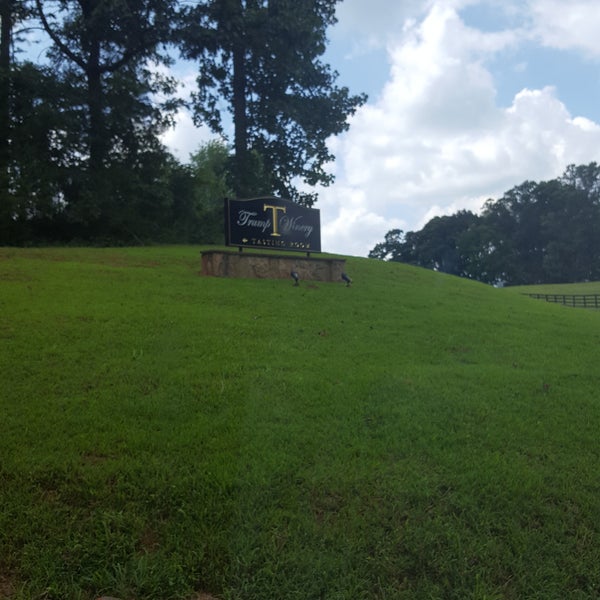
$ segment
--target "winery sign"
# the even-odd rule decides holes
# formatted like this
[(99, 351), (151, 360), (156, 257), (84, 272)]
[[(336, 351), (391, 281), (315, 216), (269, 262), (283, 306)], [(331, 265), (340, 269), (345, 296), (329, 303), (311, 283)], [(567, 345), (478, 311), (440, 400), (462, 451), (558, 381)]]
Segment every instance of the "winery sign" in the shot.
[(257, 248), (299, 251), (308, 253), (321, 251), (320, 232), (320, 213), (318, 209), (307, 208), (288, 200), (270, 197), (263, 197), (244, 200), (225, 199), (225, 229), (227, 245), (232, 246)]

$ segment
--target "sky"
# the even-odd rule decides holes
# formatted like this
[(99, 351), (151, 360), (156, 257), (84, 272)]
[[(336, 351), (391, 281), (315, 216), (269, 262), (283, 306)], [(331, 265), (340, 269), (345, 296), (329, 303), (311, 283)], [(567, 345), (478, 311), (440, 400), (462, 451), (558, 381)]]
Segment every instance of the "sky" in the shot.
[[(392, 229), (419, 231), (431, 218), (466, 210), (479, 212), (487, 199), (496, 199), (523, 181), (541, 181), (558, 178), (569, 164), (600, 163), (600, 9), (597, 0), (343, 0), (337, 8), (338, 23), (329, 30), (329, 45), (324, 58), (339, 74), (338, 85), (348, 86), (352, 93), (367, 92), (369, 99), (349, 120), (349, 131), (328, 141), (336, 160), (328, 166), (336, 182), (319, 190), (322, 251), (364, 257)], [(211, 136), (206, 128), (196, 129), (184, 110), (178, 115), (177, 126), (164, 135), (165, 144), (183, 161)], [(196, 76), (191, 64), (179, 76), (191, 87)]]

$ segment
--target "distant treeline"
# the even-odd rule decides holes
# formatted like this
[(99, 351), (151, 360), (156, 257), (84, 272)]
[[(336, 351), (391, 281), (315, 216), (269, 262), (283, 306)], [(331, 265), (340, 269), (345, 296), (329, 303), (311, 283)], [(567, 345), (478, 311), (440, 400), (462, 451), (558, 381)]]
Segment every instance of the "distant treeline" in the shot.
[(562, 176), (556, 179), (539, 183), (527, 181), (505, 193), (501, 199), (486, 201), (480, 216), (464, 209), (452, 215), (432, 218), (420, 231), (405, 233), (398, 229), (390, 230), (382, 243), (377, 244), (370, 253), (370, 257), (407, 263), (493, 284), (503, 283), (509, 285), (589, 281), (600, 280), (600, 166), (594, 162), (581, 166), (570, 165)]

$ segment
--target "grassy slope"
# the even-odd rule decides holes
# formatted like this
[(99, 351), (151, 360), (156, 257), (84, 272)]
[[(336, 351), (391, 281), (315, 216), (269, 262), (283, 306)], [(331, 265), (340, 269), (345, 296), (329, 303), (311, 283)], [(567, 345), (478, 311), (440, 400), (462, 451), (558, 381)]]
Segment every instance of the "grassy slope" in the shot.
[(517, 286), (511, 289), (524, 293), (555, 294), (600, 294), (600, 282), (585, 282), (587, 283), (567, 284), (543, 284), (527, 286)]
[(593, 598), (600, 594), (600, 509), (598, 471), (600, 408), (597, 368), (600, 314), (543, 303), (510, 292), (402, 265), (359, 259), (347, 260), (354, 286), (305, 282), (297, 289), (288, 281), (200, 278), (198, 247), (142, 249), (0, 250), (0, 418), (0, 592), (18, 598), (92, 598), (104, 594), (131, 599), (185, 598), (203, 590), (225, 599), (390, 598)]

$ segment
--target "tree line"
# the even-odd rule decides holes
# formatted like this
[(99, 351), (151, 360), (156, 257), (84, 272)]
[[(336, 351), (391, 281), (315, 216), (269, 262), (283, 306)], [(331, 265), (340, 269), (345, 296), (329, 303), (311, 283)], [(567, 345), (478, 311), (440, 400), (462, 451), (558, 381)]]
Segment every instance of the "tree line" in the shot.
[[(322, 61), (328, 28), (335, 23), (335, 0), (0, 0), (0, 245), (49, 242), (130, 243), (154, 241), (219, 242), (222, 196), (280, 195), (309, 206), (317, 199), (305, 186), (328, 185), (333, 179), (324, 166), (333, 159), (325, 141), (348, 128), (347, 119), (367, 98), (337, 85), (337, 73)], [(159, 141), (183, 104), (170, 69), (175, 60), (193, 61), (197, 68), (197, 86), (189, 105), (196, 125), (207, 124), (216, 135), (234, 131), (229, 142), (207, 144), (183, 165)]]
[(546, 283), (567, 283), (600, 280), (600, 166), (593, 162), (587, 165), (569, 165), (563, 175), (553, 180), (541, 182), (526, 181), (506, 192), (500, 199), (487, 201), (479, 215), (467, 210), (461, 210), (452, 215), (432, 218), (420, 231), (405, 232), (395, 228), (386, 234), (384, 241), (376, 245), (368, 255), (373, 258), (403, 262), (492, 284), (516, 285)]

